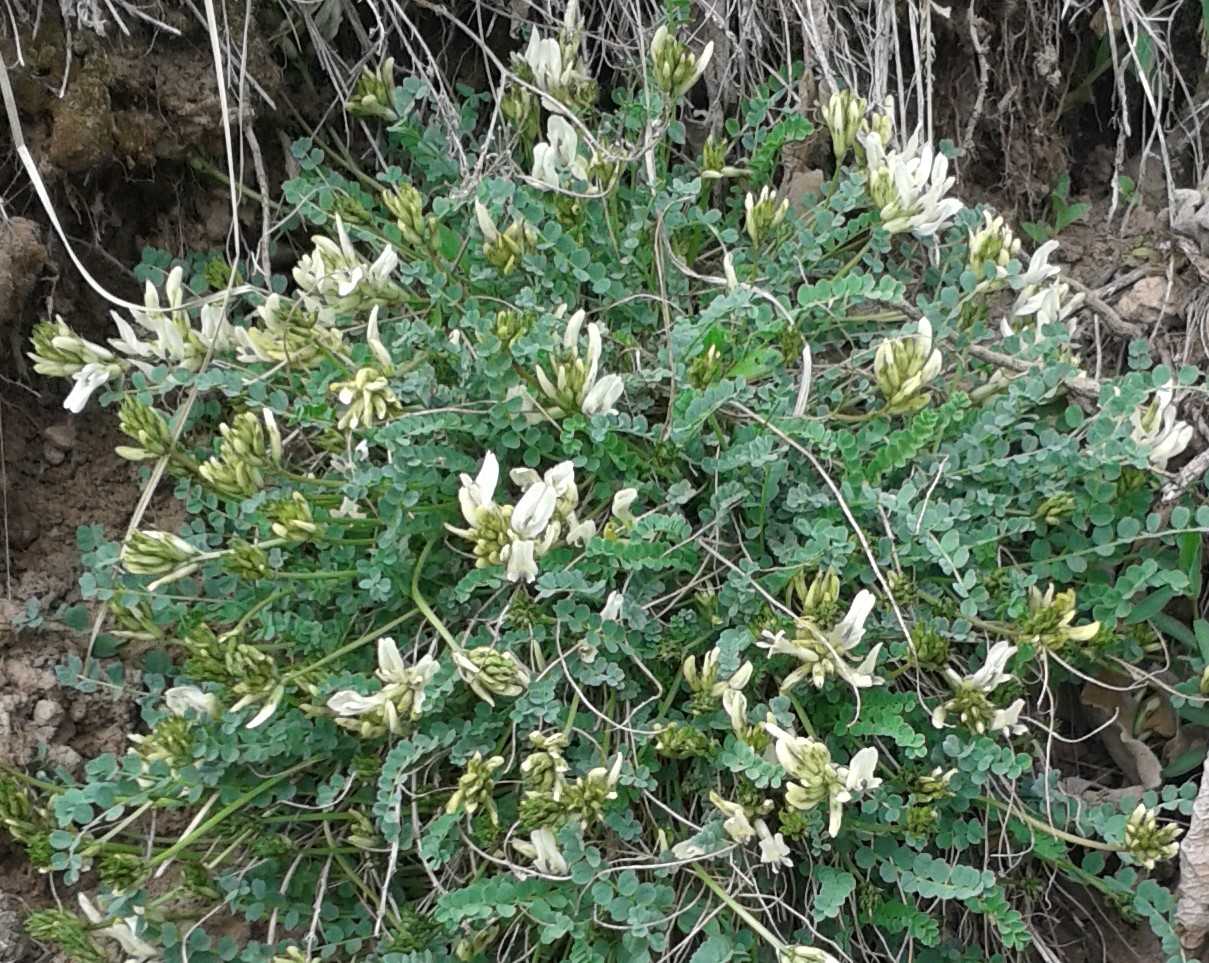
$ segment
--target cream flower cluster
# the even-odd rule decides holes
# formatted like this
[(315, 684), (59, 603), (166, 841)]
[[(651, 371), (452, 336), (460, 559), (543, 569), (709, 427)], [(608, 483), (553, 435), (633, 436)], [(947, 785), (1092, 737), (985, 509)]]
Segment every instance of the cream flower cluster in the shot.
[(1025, 732), (1027, 728), (1018, 720), (1024, 706), (1024, 699), (1017, 699), (1006, 708), (999, 708), (990, 701), (989, 696), (999, 686), (1013, 678), (1005, 669), (1008, 661), (1017, 650), (1016, 646), (1001, 640), (989, 650), (983, 667), (964, 677), (946, 666), (945, 674), (953, 693), (952, 697), (933, 710), (931, 723), (938, 728), (944, 727), (951, 716), (957, 716), (962, 724), (977, 733), (991, 732), (1007, 737)]
[(785, 694), (807, 679), (817, 688), (821, 688), (829, 678), (836, 677), (856, 688), (866, 688), (880, 683), (874, 672), (882, 644), (876, 644), (859, 663), (854, 665), (849, 661), (853, 650), (860, 645), (865, 633), (865, 625), (875, 602), (873, 594), (866, 589), (857, 594), (844, 618), (832, 630), (824, 632), (810, 617), (796, 619), (794, 637), (788, 637), (784, 631), (764, 631), (763, 639), (756, 644), (768, 651), (769, 656), (788, 655), (801, 664), (783, 680), (779, 690)]
[(585, 69), (580, 54), (580, 50), (584, 27), (577, 0), (569, 0), (564, 13), (563, 21), (557, 37), (545, 37), (537, 28), (531, 32), (528, 44), (520, 59), (528, 68), (535, 86), (543, 93), (542, 104), (547, 110), (556, 113), (566, 111), (566, 105), (578, 101), (584, 88), (592, 86), (592, 82)]
[(392, 245), (386, 244), (373, 262), (366, 261), (354, 247), (341, 218), (336, 216), (336, 240), (319, 234), (312, 237), (313, 250), (301, 258), (293, 270), (294, 281), (304, 294), (313, 296), (327, 306), (345, 313), (372, 306), (398, 304), (405, 298), (405, 292), (392, 278), (399, 264), (398, 254)]
[(179, 265), (169, 272), (162, 295), (151, 282), (147, 282), (144, 293), (144, 309), (132, 311), (130, 322), (113, 311), (112, 316), (120, 336), (108, 341), (112, 350), (80, 337), (58, 316), (53, 323), (40, 324), (34, 331), (34, 349), (30, 356), (40, 374), (74, 379), (73, 387), (63, 404), (66, 409), (79, 413), (97, 389), (118, 378), (132, 366), (149, 375), (156, 365), (166, 365), (198, 372), (208, 353), (224, 354), (234, 349), (235, 330), (217, 303), (206, 303), (199, 312), (199, 327), (195, 327), (184, 305), (183, 269)]
[(841, 826), (844, 805), (859, 795), (881, 785), (882, 780), (875, 775), (878, 758), (877, 748), (867, 747), (858, 751), (851, 759), (848, 766), (835, 765), (826, 744), (813, 739), (798, 736), (770, 723), (765, 723), (765, 730), (776, 739), (774, 752), (777, 760), (791, 780), (786, 785), (786, 802), (792, 809), (807, 810), (826, 802), (829, 811), (828, 834), (833, 837), (837, 835)]
[(462, 474), (459, 504), (468, 528), (462, 529), (447, 524), (449, 531), (473, 542), (477, 568), (503, 564), (509, 581), (533, 581), (538, 575), (538, 560), (561, 541), (574, 546), (582, 545), (596, 534), (595, 523), (590, 520), (580, 521), (577, 515), (579, 496), (574, 477), (574, 468), (570, 460), (560, 463), (541, 475), (530, 469), (514, 469), (510, 475), (512, 482), (522, 489), (522, 495), (515, 505), (496, 504), (495, 495), (499, 480), (499, 464), (493, 453), (488, 452), (476, 478)]
[(1053, 324), (1065, 324), (1068, 334), (1073, 334), (1075, 329), (1074, 314), (1082, 305), (1084, 298), (1082, 293), (1072, 294), (1070, 286), (1060, 279), (1061, 268), (1049, 262), (1050, 257), (1058, 248), (1057, 240), (1050, 240), (1040, 246), (1031, 256), (1027, 269), (1012, 279), (1010, 285), (1018, 293), (1009, 314), (999, 324), (1004, 338), (1019, 333), (1030, 326), (1035, 330), (1034, 340), (1041, 340), (1043, 331)]
[(531, 177), (545, 188), (561, 189), (568, 176), (575, 182), (589, 181), (588, 168), (580, 155), (578, 134), (573, 126), (560, 114), (552, 114), (548, 119), (546, 140), (535, 145), (533, 149), (533, 162)]
[[(535, 370), (536, 385), (544, 399), (538, 402), (524, 385), (509, 391), (509, 397), (520, 397), (526, 413), (531, 421), (537, 421), (544, 415), (560, 420), (577, 411), (589, 416), (612, 413), (625, 388), (619, 375), (601, 373), (602, 330), (595, 322), (587, 323), (587, 352), (581, 356), (579, 346), (581, 333), (584, 327), (585, 313), (581, 308), (568, 319), (562, 341), (562, 351), (552, 365), (553, 378), (540, 363)], [(566, 309), (560, 306), (559, 314)]]
[(880, 209), (882, 225), (891, 234), (909, 232), (922, 239), (930, 238), (944, 231), (963, 206), (960, 200), (944, 196), (955, 182), (955, 178), (948, 174), (948, 159), (926, 143), (921, 143), (917, 134), (912, 136), (902, 151), (886, 151), (881, 132), (871, 131), (864, 136), (862, 143), (865, 149), (869, 195)]
[(397, 735), (403, 734), (410, 725), (421, 717), (425, 700), (425, 688), (437, 672), (438, 665), (431, 655), (422, 656), (413, 666), (405, 663), (394, 639), (384, 635), (377, 641), (378, 667), (375, 674), (382, 683), (378, 691), (370, 695), (364, 695), (352, 690), (341, 690), (328, 697), (327, 707), (336, 717), (336, 724), (366, 736), (382, 735), (388, 732)]
[(1146, 454), (1150, 465), (1159, 470), (1165, 470), (1169, 460), (1184, 451), (1192, 439), (1193, 431), (1192, 426), (1178, 419), (1174, 383), (1156, 390), (1154, 397), (1148, 405), (1141, 406), (1131, 414), (1130, 423), (1133, 427), (1131, 438)]

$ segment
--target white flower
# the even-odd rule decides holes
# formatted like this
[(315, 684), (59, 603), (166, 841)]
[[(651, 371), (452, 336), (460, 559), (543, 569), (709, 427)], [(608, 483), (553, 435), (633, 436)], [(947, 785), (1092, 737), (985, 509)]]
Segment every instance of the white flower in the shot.
[(880, 208), (883, 227), (891, 233), (910, 232), (921, 238), (933, 237), (946, 228), (951, 220), (962, 208), (962, 201), (952, 198), (947, 199), (943, 196), (954, 184), (955, 178), (948, 175), (948, 159), (941, 153), (935, 152), (930, 144), (919, 144), (917, 135), (913, 136), (902, 151), (884, 151), (880, 136), (871, 133), (864, 138), (867, 161), (870, 196)]
[(882, 648), (880, 643), (874, 646), (859, 664), (853, 665), (848, 660), (849, 653), (858, 646), (864, 637), (866, 622), (876, 600), (870, 591), (862, 590), (854, 599), (845, 617), (829, 632), (824, 632), (809, 618), (798, 619), (795, 625), (795, 637), (789, 638), (784, 631), (773, 632), (765, 630), (759, 646), (768, 650), (769, 656), (788, 655), (800, 661), (801, 665), (787, 676), (781, 684), (781, 692), (787, 692), (808, 678), (816, 688), (821, 688), (830, 676), (836, 676), (855, 688), (870, 688), (882, 681), (873, 673)]
[(393, 370), (393, 361), (388, 351), (380, 338), (378, 320), (380, 305), (374, 304), (367, 325), (366, 341), (381, 368), (388, 373)]
[(878, 758), (877, 748), (871, 747), (866, 747), (857, 752), (850, 760), (849, 764), (844, 773), (845, 786), (848, 791), (858, 793), (868, 791), (876, 788), (882, 784), (882, 780), (875, 775)]
[(799, 383), (799, 387), (792, 413), (795, 418), (804, 416), (806, 412), (812, 377), (812, 356), (809, 344), (804, 344), (801, 356), (802, 370)]
[(601, 622), (616, 622), (620, 620), (624, 598), (621, 592), (616, 591), (612, 591), (607, 598), (606, 603), (600, 614)]
[(723, 823), (723, 827), (727, 834), (736, 842), (742, 844), (746, 843), (756, 835), (756, 831), (752, 825), (742, 804), (727, 801), (715, 792), (710, 792), (710, 799), (716, 808), (726, 817)]
[(535, 543), (531, 540), (518, 539), (505, 548), (501, 554), (501, 558), (507, 563), (506, 574), (508, 581), (514, 582), (523, 581), (527, 583), (535, 580), (539, 572), (535, 556)]
[(740, 285), (734, 268), (732, 252), (727, 251), (723, 258), (723, 267), (727, 290), (734, 291)]
[(614, 518), (622, 524), (628, 526), (633, 524), (635, 519), (630, 509), (637, 497), (638, 491), (633, 488), (626, 488), (618, 491), (612, 500), (611, 511)]
[(782, 833), (772, 834), (763, 819), (756, 819), (755, 828), (760, 838), (760, 851), (761, 863), (768, 866), (774, 874), (779, 873), (782, 868), (792, 868), (793, 864), (788, 846), (785, 842)]
[(1061, 270), (1058, 266), (1049, 264), (1049, 257), (1059, 247), (1059, 241), (1051, 239), (1036, 249), (1030, 259), (1027, 269), (1011, 280), (1011, 287), (1017, 290), (1021, 290), (1030, 287), (1037, 287), (1060, 275)]
[(458, 494), (459, 502), (463, 516), (472, 527), (477, 526), (480, 510), (485, 509), (489, 511), (494, 509), (494, 494), (499, 478), (499, 464), (493, 453), (488, 452), (477, 476), (473, 479), (464, 473), (460, 477), (462, 486)]
[(534, 156), (532, 177), (546, 186), (557, 189), (562, 186), (564, 172), (579, 181), (588, 181), (588, 172), (586, 166), (579, 154), (578, 134), (573, 126), (559, 114), (553, 113), (547, 123), (547, 140), (535, 145), (533, 151)]
[(495, 242), (499, 236), (499, 232), (494, 221), (486, 207), (476, 198), (474, 202), (474, 208), (477, 221), (484, 238), (485, 242), (489, 244)]
[(1027, 731), (1027, 727), (1019, 721), (1019, 717), (1024, 707), (1024, 699), (1018, 699), (1005, 709), (996, 709), (988, 728), (991, 732), (997, 732), (1007, 736), (1022, 734)]
[(543, 827), (532, 832), (530, 836), (530, 842), (534, 850), (534, 868), (544, 875), (562, 876), (568, 874), (568, 865), (559, 848), (553, 831), (549, 828)]
[(568, 528), (565, 539), (568, 544), (576, 547), (584, 545), (593, 538), (596, 533), (596, 523), (591, 520), (578, 521), (573, 514), (568, 521)]
[[(983, 666), (967, 678), (968, 682), (988, 694), (1005, 682), (1013, 677), (1004, 671), (1007, 663), (1017, 651), (1017, 647), (1002, 639), (989, 650)], [(951, 670), (947, 671), (951, 680), (958, 677)]]
[(63, 404), (64, 408), (74, 413), (81, 412), (92, 394), (115, 377), (115, 373), (112, 366), (95, 363), (88, 363), (73, 375), (74, 384)]
[(744, 693), (740, 691), (728, 691), (724, 696), (723, 704), (735, 733), (742, 739), (748, 731), (747, 718), (748, 701)]
[[(542, 365), (536, 365), (535, 375), (538, 386), (551, 403), (546, 410), (551, 417), (561, 418), (574, 411), (580, 411), (590, 416), (613, 412), (624, 387), (620, 377), (614, 374), (599, 375), (599, 368), (602, 349), (602, 331), (596, 323), (587, 324), (588, 347), (583, 357), (579, 352), (579, 338), (585, 316), (583, 310), (578, 310), (568, 319), (564, 333), (561, 353), (554, 368), (554, 378), (550, 377)], [(525, 390), (520, 393), (527, 410), (535, 409), (535, 403)]]
[[(125, 919), (116, 921), (95, 930), (96, 934), (112, 939), (118, 943), (127, 959), (127, 963), (157, 958), (161, 955), (159, 950), (135, 934), (134, 929), (138, 922), (138, 916), (132, 916)], [(84, 915), (93, 926), (98, 926), (107, 918), (85, 894), (80, 893), (77, 898)]]
[(215, 693), (206, 693), (197, 686), (185, 685), (167, 688), (163, 694), (164, 702), (169, 711), (178, 716), (184, 716), (188, 711), (206, 719), (214, 718), (222, 714), (222, 703)]
[(535, 539), (541, 535), (552, 518), (559, 498), (554, 487), (542, 482), (525, 491), (513, 510), (510, 521), (511, 530), (521, 539)]
[(332, 694), (327, 701), (327, 708), (340, 717), (355, 717), (375, 712), (384, 705), (386, 699), (382, 691), (369, 695), (363, 695), (352, 690), (341, 690)]
[(1191, 425), (1177, 419), (1177, 404), (1174, 397), (1174, 385), (1170, 384), (1157, 390), (1153, 399), (1149, 405), (1141, 406), (1132, 413), (1130, 421), (1134, 428), (1130, 438), (1145, 451), (1150, 464), (1160, 470), (1166, 469), (1168, 461), (1184, 451), (1191, 440), (1193, 433)]

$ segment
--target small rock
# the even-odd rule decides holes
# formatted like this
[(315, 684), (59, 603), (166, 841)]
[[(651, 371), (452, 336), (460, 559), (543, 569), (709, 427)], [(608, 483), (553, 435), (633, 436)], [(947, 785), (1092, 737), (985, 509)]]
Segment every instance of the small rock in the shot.
[(64, 716), (64, 710), (60, 704), (50, 699), (41, 699), (35, 705), (32, 718), (34, 724), (39, 726), (56, 727)]
[(44, 437), (54, 446), (64, 451), (70, 450), (75, 444), (75, 425), (71, 422), (65, 422), (50, 426), (44, 429)]
[(63, 745), (57, 745), (49, 748), (47, 752), (47, 761), (54, 767), (61, 767), (74, 772), (82, 765), (83, 760), (81, 755), (69, 746)]
[(1168, 283), (1166, 277), (1156, 276), (1141, 279), (1122, 297), (1117, 307), (1119, 313), (1125, 319), (1141, 325), (1151, 325), (1159, 321), (1160, 317), (1175, 313), (1176, 305), (1168, 293)]
[(43, 454), (46, 462), (53, 466), (61, 464), (65, 460), (66, 455), (63, 449), (57, 447), (49, 442), (44, 445)]

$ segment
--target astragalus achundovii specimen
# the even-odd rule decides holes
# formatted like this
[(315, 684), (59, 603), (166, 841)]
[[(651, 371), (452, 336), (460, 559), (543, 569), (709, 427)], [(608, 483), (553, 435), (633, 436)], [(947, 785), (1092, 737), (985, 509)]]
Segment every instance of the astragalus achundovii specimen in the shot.
[[(457, 145), (473, 154), (515, 149), (508, 171), (469, 185), (435, 143), (427, 84), (374, 65), (352, 106), (382, 126), (380, 192), (345, 180), (306, 149), (286, 193), (315, 236), (291, 276), (266, 280), (235, 264), (259, 293), (196, 306), (198, 266), (152, 263), (146, 309), (103, 344), (78, 337), (65, 320), (39, 327), (33, 348), (40, 371), (73, 380), (71, 406), (121, 396), (122, 455), (170, 474), (186, 524), (148, 523), (119, 545), (86, 528), (87, 595), (110, 604), (103, 647), (138, 642), (146, 726), (123, 758), (92, 761), (79, 785), (0, 782), (0, 820), (42, 868), (100, 880), (87, 917), (61, 910), (32, 921), (39, 936), (86, 949), (98, 942), (216, 962), (233, 948), (199, 943), (203, 917), (217, 907), (276, 922), (272, 944), (235, 948), (242, 959), (848, 960), (963, 959), (948, 933), (975, 933), (986, 954), (1024, 950), (1041, 878), (1074, 880), (1161, 925), (1171, 894), (1141, 873), (1172, 854), (1188, 792), (1173, 785), (1124, 805), (1069, 799), (1045, 767), (1057, 687), (1112, 666), (1129, 686), (1161, 664), (1189, 706), (1199, 700), (1203, 655), (1181, 642), (1163, 654), (1163, 601), (1197, 593), (1189, 564), (1209, 519), (1179, 503), (1166, 521), (1148, 508), (1189, 441), (1179, 407), (1191, 373), (1134, 369), (1089, 399), (1078, 371), (1077, 308), (1051, 246), (1025, 253), (1005, 222), (952, 196), (952, 159), (850, 93), (820, 106), (830, 130), (811, 133), (774, 86), (692, 159), (678, 143), (682, 96), (708, 70), (710, 51), (683, 25), (657, 31), (616, 110), (599, 112), (590, 76), (590, 33), (574, 10), (519, 44), (498, 102), (467, 101), (465, 130), (493, 130), (492, 142)], [(772, 180), (780, 143), (828, 137), (840, 167), (808, 204), (788, 204)], [(141, 837), (142, 817), (169, 809), (179, 834)], [(185, 417), (177, 403), (182, 385), (202, 399)], [(78, 665), (81, 686), (98, 684), (98, 667)]]

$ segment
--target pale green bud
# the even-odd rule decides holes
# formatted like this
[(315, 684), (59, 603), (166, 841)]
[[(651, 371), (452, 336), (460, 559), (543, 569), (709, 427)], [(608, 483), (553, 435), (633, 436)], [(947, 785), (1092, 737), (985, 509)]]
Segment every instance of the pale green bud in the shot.
[(394, 58), (388, 58), (375, 70), (366, 67), (359, 78), (346, 107), (351, 115), (369, 117), (376, 117), (392, 124), (400, 118), (394, 107)]
[(1139, 803), (1130, 816), (1125, 828), (1125, 839), (1126, 853), (1142, 866), (1148, 869), (1153, 869), (1156, 863), (1173, 858), (1179, 851), (1179, 845), (1177, 841), (1181, 831), (1178, 825), (1170, 823), (1162, 827), (1158, 826), (1156, 812)]
[(942, 362), (940, 353), (933, 349), (933, 335), (930, 322), (925, 318), (919, 321), (917, 334), (909, 338), (887, 339), (879, 346), (874, 363), (875, 377), (886, 403), (887, 414), (902, 414), (917, 410), (927, 405), (932, 395), (922, 389), (940, 373)]
[(300, 543), (311, 540), (319, 529), (314, 521), (310, 506), (305, 497), (299, 492), (293, 492), (290, 501), (280, 502), (271, 509), (273, 518), (272, 531), (277, 537)]
[(189, 574), (196, 570), (204, 553), (179, 536), (167, 532), (151, 530), (147, 531), (133, 531), (122, 546), (120, 557), (123, 565), (130, 574), (166, 576), (160, 581), (171, 581)]
[(523, 693), (530, 683), (530, 673), (513, 652), (498, 652), (487, 645), (465, 650), (454, 650), (453, 661), (461, 679), (481, 698), (490, 705), (494, 706), (494, 696), (515, 697)]
[(171, 444), (171, 431), (164, 416), (132, 395), (128, 395), (123, 398), (119, 411), (119, 427), (122, 432), (137, 443), (137, 447), (129, 446), (118, 446), (115, 450), (118, 455), (132, 461), (149, 460), (163, 456), (169, 451)]

